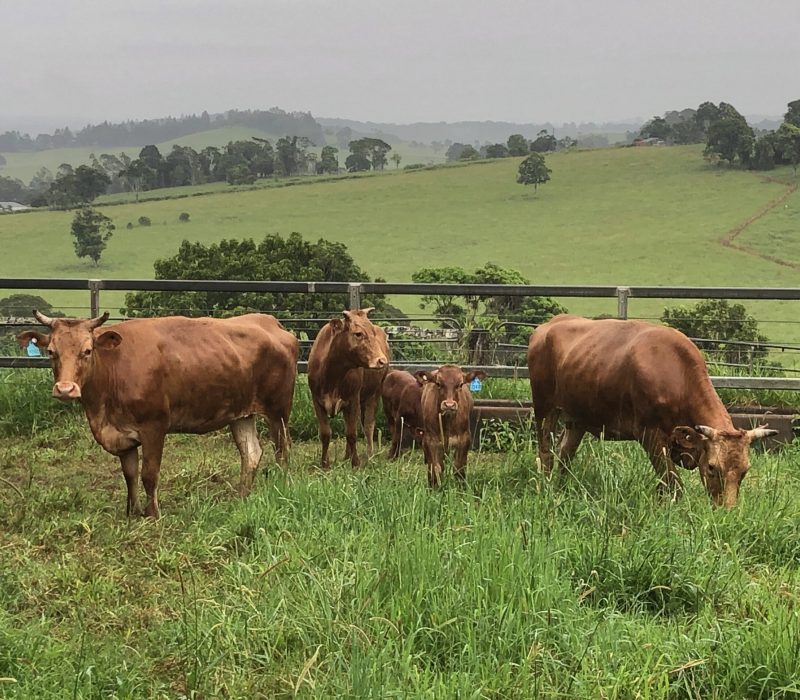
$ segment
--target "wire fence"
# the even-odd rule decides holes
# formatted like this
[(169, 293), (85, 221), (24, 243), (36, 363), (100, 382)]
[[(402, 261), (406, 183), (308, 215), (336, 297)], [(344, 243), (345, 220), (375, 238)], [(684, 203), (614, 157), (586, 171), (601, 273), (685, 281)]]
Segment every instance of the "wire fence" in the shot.
[[(181, 280), (0, 278), (0, 290), (45, 294), (54, 290), (86, 293), (85, 302), (61, 306), (54, 312), (74, 317), (99, 316), (107, 293), (118, 299), (121, 292), (167, 292), (174, 301), (159, 307), (159, 315), (204, 315), (225, 316), (252, 310), (271, 313), (300, 338), (303, 361), (318, 330), (340, 309), (367, 306), (377, 295), (428, 297), (485, 299), (496, 298), (523, 300), (530, 297), (549, 297), (560, 301), (605, 299), (616, 303), (616, 314), (603, 313), (602, 317), (630, 318), (630, 304), (639, 300), (702, 300), (713, 299), (782, 302), (800, 301), (800, 288), (672, 287), (597, 285), (520, 285), (294, 281)], [(382, 312), (374, 312), (371, 316), (388, 330), (395, 365), (429, 366), (448, 361), (487, 368), (495, 376), (526, 376), (527, 338), (537, 322), (515, 317), (512, 310), (502, 318), (477, 315), (469, 320), (446, 314), (404, 314), (391, 307)], [(792, 339), (775, 338), (743, 341), (734, 338), (740, 320), (713, 316), (694, 316), (693, 322), (714, 321), (719, 331), (718, 336), (692, 338), (706, 355), (715, 375), (735, 375), (757, 388), (761, 384), (774, 387), (777, 383), (758, 381), (781, 379), (781, 387), (800, 389), (800, 380), (792, 377), (800, 372), (800, 344), (792, 341), (800, 336), (796, 322), (789, 318), (758, 319), (760, 323), (787, 330)], [(12, 339), (21, 328), (35, 326), (29, 304), (25, 309), (23, 304), (6, 303), (0, 310), (0, 333), (3, 337), (0, 367), (40, 367), (48, 364), (46, 359), (21, 356)], [(112, 313), (112, 322), (151, 313), (152, 309), (126, 303)], [(246, 307), (224, 304), (242, 294), (247, 302)], [(215, 301), (205, 306), (194, 302), (198, 294)], [(644, 312), (636, 318), (658, 322), (660, 318)], [(291, 309), (275, 307), (275, 299), (291, 304)]]

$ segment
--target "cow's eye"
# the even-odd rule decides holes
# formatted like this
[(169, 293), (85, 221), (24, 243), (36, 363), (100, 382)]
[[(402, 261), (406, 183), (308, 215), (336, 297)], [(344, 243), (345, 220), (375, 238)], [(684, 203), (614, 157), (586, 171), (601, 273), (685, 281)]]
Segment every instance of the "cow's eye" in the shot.
[(708, 471), (710, 475), (714, 475), (716, 474), (718, 470), (718, 466), (715, 464), (711, 464), (709, 463), (708, 467)]
[(359, 340), (364, 338), (364, 333), (359, 331), (357, 331), (353, 333), (354, 337)]
[(90, 348), (86, 348), (83, 352), (82, 354), (85, 356), (89, 356), (92, 352), (92, 349)]
[(48, 349), (48, 353), (51, 358), (55, 358), (56, 356), (56, 352), (52, 349)]

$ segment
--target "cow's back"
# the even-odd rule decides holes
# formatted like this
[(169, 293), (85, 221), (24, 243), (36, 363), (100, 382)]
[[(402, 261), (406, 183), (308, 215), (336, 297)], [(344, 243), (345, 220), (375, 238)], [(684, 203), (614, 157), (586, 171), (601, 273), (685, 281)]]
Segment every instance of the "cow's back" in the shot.
[(103, 353), (103, 372), (100, 380), (113, 395), (114, 402), (121, 412), (130, 411), (133, 416), (152, 418), (160, 412), (170, 431), (203, 432), (227, 425), (233, 418), (264, 412), (273, 394), (293, 388), (299, 342), (274, 317), (264, 314), (249, 314), (244, 316), (226, 319), (172, 317), (129, 320), (112, 327), (122, 340), (118, 348)]
[(557, 408), (595, 432), (605, 429), (608, 434), (628, 438), (639, 438), (644, 427), (661, 427), (665, 432), (681, 422), (690, 424), (698, 402), (718, 402), (700, 352), (684, 335), (673, 329), (642, 322), (611, 319), (589, 320), (574, 316), (562, 315), (539, 327), (531, 336), (528, 359), (534, 405), (536, 412), (545, 412)]

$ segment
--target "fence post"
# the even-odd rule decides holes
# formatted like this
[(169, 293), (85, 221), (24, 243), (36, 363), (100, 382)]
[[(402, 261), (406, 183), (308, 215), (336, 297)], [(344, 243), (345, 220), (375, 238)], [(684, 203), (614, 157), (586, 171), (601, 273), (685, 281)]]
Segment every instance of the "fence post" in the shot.
[(631, 293), (630, 287), (617, 287), (616, 291), (618, 304), (617, 315), (619, 319), (626, 320), (628, 317), (628, 299)]
[(90, 293), (90, 317), (95, 318), (100, 315), (100, 291), (103, 287), (103, 281), (99, 279), (90, 279), (88, 282), (88, 286)]
[(361, 309), (361, 295), (362, 287), (360, 283), (349, 283), (349, 310)]

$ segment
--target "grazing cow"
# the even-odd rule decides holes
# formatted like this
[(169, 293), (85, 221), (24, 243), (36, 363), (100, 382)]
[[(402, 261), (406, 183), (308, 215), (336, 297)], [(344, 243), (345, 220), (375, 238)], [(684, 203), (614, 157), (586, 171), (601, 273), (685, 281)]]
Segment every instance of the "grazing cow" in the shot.
[(748, 446), (755, 441), (778, 432), (761, 427), (747, 431), (736, 429), (712, 385), (700, 350), (684, 335), (675, 329), (638, 321), (591, 320), (569, 315), (559, 315), (535, 330), (529, 341), (528, 360), (540, 461), (545, 472), (549, 474), (553, 463), (551, 440), (560, 413), (566, 426), (558, 455), (565, 465), (574, 455), (585, 432), (610, 439), (637, 440), (646, 451), (659, 477), (659, 490), (680, 493), (681, 483), (674, 464), (693, 469), (699, 467), (700, 477), (715, 505), (734, 506), (741, 482), (749, 468)]
[(262, 452), (256, 429), (255, 414), (265, 414), (278, 460), (286, 461), (288, 446), (288, 421), (292, 403), (299, 343), (274, 317), (264, 314), (252, 314), (226, 319), (172, 317), (131, 320), (100, 330), (109, 313), (93, 319), (53, 319), (34, 311), (37, 320), (52, 329), (49, 335), (29, 330), (17, 337), (23, 347), (32, 337), (50, 354), (55, 380), (52, 395), (61, 401), (80, 400), (95, 439), (105, 450), (119, 457), (127, 486), (127, 514), (138, 512), (139, 445), (142, 449), (141, 479), (148, 498), (145, 514), (159, 517), (157, 488), (166, 433), (206, 433), (229, 425), (241, 457), (239, 492), (243, 497), (249, 492)]
[(401, 450), (404, 427), (416, 441), (422, 436), (422, 420), (421, 407), (422, 387), (416, 376), (407, 371), (391, 370), (387, 374), (382, 385), (382, 395), (384, 411), (392, 438), (389, 456), (393, 459), (399, 457)]
[(425, 461), (428, 466), (428, 477), (431, 488), (441, 485), (444, 456), (452, 444), (455, 450), (453, 471), (457, 479), (463, 481), (466, 476), (466, 462), (471, 441), (469, 420), (473, 402), (469, 387), (469, 383), (476, 378), (485, 379), (485, 372), (478, 370), (465, 373), (460, 367), (453, 365), (443, 365), (439, 369), (431, 371), (422, 370), (415, 374), (422, 383), (421, 407), (423, 426), (423, 449)]
[(361, 419), (366, 440), (368, 458), (372, 455), (375, 418), (382, 382), (388, 368), (390, 353), (384, 330), (370, 322), (368, 315), (370, 309), (343, 311), (343, 319), (332, 319), (319, 332), (311, 348), (308, 363), (308, 377), (315, 413), (319, 423), (319, 432), (322, 448), (321, 469), (330, 469), (328, 452), (332, 432), (329, 419), (342, 410), (345, 419), (346, 445), (345, 458), (350, 458), (353, 468), (360, 466), (356, 445), (358, 420)]

